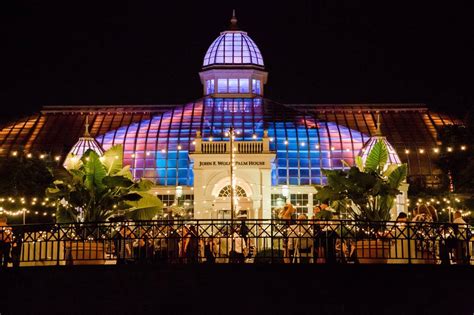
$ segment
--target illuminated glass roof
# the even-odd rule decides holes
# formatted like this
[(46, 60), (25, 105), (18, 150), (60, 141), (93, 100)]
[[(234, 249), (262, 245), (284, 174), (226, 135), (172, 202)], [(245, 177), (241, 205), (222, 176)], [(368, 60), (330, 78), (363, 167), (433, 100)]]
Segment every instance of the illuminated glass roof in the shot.
[[(238, 123), (248, 131), (244, 139), (251, 141), (254, 131), (260, 139), (263, 133), (262, 121), (270, 136), (275, 138), (271, 148), (277, 150), (277, 159), (273, 175), (273, 183), (287, 184), (311, 182), (318, 183), (324, 180), (320, 173), (320, 168), (342, 167), (340, 159), (351, 162), (349, 158), (358, 154), (364, 143), (377, 134), (377, 116), (380, 115), (382, 133), (397, 151), (402, 162), (408, 164), (410, 178), (414, 180), (423, 178), (430, 187), (440, 184), (439, 172), (434, 161), (438, 156), (433, 149), (438, 147), (437, 134), (442, 127), (463, 122), (448, 115), (431, 111), (421, 104), (290, 104), (283, 105), (267, 100), (213, 99), (205, 101), (200, 100), (184, 105), (47, 106), (37, 114), (8, 123), (0, 127), (0, 157), (21, 150), (35, 154), (49, 154), (60, 159), (59, 164), (83, 134), (87, 115), (91, 123), (90, 133), (104, 149), (114, 144), (124, 143), (126, 163), (132, 166), (135, 176), (142, 176), (170, 185), (177, 180), (188, 183), (192, 181), (192, 167), (189, 163), (187, 154), (189, 149), (193, 150), (192, 141), (197, 130), (203, 130), (204, 141), (212, 133), (218, 141), (219, 131), (229, 127), (232, 122), (236, 128)], [(287, 148), (283, 142), (286, 137), (289, 142)], [(169, 155), (162, 155), (163, 148)], [(181, 147), (178, 155), (178, 140)]]
[(248, 36), (246, 32), (240, 31), (227, 31), (222, 33), (210, 46), (204, 58), (203, 67), (206, 67), (216, 65), (253, 65), (263, 67), (264, 65), (263, 59), (259, 49), (252, 39)]
[(96, 138), (106, 150), (116, 144), (124, 144), (124, 164), (131, 166), (134, 177), (151, 179), (159, 185), (193, 185), (193, 166), (189, 158), (189, 153), (194, 151), (193, 143), (197, 130), (201, 131), (203, 140), (207, 141), (211, 138), (220, 141), (229, 141), (225, 134), (232, 125), (239, 132), (236, 141), (253, 141), (253, 134), (260, 140), (266, 129), (271, 140), (269, 148), (277, 153), (272, 170), (272, 185), (300, 185), (321, 184), (326, 181), (321, 171), (323, 168), (336, 169), (344, 169), (343, 160), (351, 164), (363, 145), (363, 139), (368, 137), (359, 132), (337, 124), (333, 122), (317, 121), (314, 117), (292, 109), (284, 105), (260, 98), (205, 98), (179, 107), (171, 111), (112, 130)]

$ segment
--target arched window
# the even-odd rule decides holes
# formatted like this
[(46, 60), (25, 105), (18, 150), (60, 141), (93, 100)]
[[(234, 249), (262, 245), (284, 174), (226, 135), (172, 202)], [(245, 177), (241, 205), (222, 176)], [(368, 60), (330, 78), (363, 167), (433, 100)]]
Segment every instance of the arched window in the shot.
[[(228, 185), (224, 187), (223, 187), (219, 193), (218, 197), (231, 197), (231, 187), (232, 186)], [(240, 186), (236, 186), (235, 191), (236, 196), (239, 197), (247, 197), (245, 190), (241, 187)]]

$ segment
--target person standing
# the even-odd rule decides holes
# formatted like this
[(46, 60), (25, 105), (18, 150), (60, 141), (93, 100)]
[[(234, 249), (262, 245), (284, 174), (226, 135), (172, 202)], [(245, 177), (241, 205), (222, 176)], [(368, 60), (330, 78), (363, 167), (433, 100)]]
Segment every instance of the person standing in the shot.
[(215, 263), (215, 249), (214, 238), (211, 236), (210, 236), (205, 240), (204, 249), (204, 255), (206, 259), (206, 263)]
[(229, 256), (229, 262), (232, 263), (244, 263), (245, 259), (245, 255), (244, 252), (247, 248), (245, 240), (239, 235), (238, 230), (237, 230), (233, 232), (231, 241), (233, 244), (233, 250), (230, 251)]
[(411, 240), (407, 238), (409, 231), (408, 232), (409, 227), (407, 223), (408, 221), (408, 217), (406, 213), (400, 212), (397, 217), (395, 225), (390, 232), (391, 241), (390, 256), (389, 263), (398, 264), (405, 264), (409, 263), (411, 254), (410, 250), (414, 251), (415, 247), (414, 243), (410, 245)]
[(11, 246), (11, 258), (13, 267), (19, 267), (21, 259), (21, 253), (24, 234), (24, 226), (16, 226), (13, 230), (13, 236)]
[(179, 262), (180, 254), (180, 239), (181, 239), (180, 235), (176, 229), (175, 230), (171, 224), (169, 227), (168, 225), (167, 243), (166, 247), (168, 252), (167, 254), (167, 258), (169, 263), (177, 263)]
[(121, 226), (119, 231), (115, 237), (115, 252), (117, 259), (117, 265), (130, 264), (133, 260), (133, 255), (132, 251), (133, 247), (133, 241), (131, 237), (131, 232), (126, 224)]
[(454, 231), (456, 237), (454, 246), (455, 258), (456, 264), (469, 264), (469, 260), (470, 260), (468, 248), (469, 243), (470, 235), (468, 235), (469, 230), (466, 222), (462, 217), (462, 212), (458, 210), (454, 213), (453, 227)]
[(0, 267), (2, 267), (6, 268), (10, 259), (10, 252), (12, 237), (12, 229), (7, 224), (7, 217), (5, 216), (1, 216), (0, 219)]
[(185, 237), (186, 242), (185, 245), (185, 249), (184, 247), (186, 262), (189, 263), (196, 263), (200, 260), (198, 260), (199, 248), (199, 240), (195, 226), (191, 225)]
[(313, 244), (312, 237), (310, 231), (310, 227), (307, 223), (308, 217), (304, 214), (300, 214), (297, 219), (296, 224), (290, 225), (289, 229), (288, 238), (288, 243), (289, 255), (292, 263), (309, 263)]

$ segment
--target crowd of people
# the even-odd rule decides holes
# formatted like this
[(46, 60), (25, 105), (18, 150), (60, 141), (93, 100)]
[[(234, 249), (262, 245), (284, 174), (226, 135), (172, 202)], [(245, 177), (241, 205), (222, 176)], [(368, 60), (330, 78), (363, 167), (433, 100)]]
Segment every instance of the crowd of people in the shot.
[[(452, 224), (442, 224), (434, 225), (438, 220), (436, 209), (431, 206), (419, 205), (413, 212), (413, 218), (409, 220), (408, 215), (402, 212), (398, 214), (396, 228), (392, 230), (391, 236), (394, 240), (391, 250), (391, 255), (396, 263), (404, 263), (408, 262), (407, 257), (412, 258), (414, 263), (469, 264), (472, 252), (471, 231), (464, 219), (463, 220), (461, 211), (455, 211), (453, 215), (453, 220)], [(407, 222), (413, 222), (412, 225), (407, 225)]]
[[(200, 223), (194, 220), (188, 223), (167, 221), (158, 221), (152, 224), (146, 224), (130, 221), (116, 223), (115, 233), (105, 238), (106, 249), (119, 264), (152, 263), (248, 263), (256, 261), (256, 257), (261, 253), (284, 263), (358, 263), (357, 241), (360, 237), (354, 236), (355, 231), (361, 232), (359, 226), (353, 226), (340, 220), (325, 204), (314, 208), (313, 217), (309, 218), (304, 214), (299, 214), (291, 204), (287, 204), (272, 222), (271, 229), (267, 223), (253, 222), (250, 229), (244, 218), (230, 223)], [(390, 249), (387, 259), (387, 263), (416, 263), (469, 264), (472, 250), (471, 231), (459, 211), (454, 213), (453, 222), (436, 224), (437, 218), (436, 210), (432, 207), (420, 206), (414, 210), (411, 221), (406, 213), (400, 213), (396, 221), (387, 223), (383, 230), (377, 231), (376, 239), (383, 239)], [(10, 261), (15, 266), (20, 265), (22, 241), (20, 228), (8, 226), (6, 217), (0, 215), (0, 266), (6, 267)]]
[(244, 220), (238, 224), (221, 229), (218, 233), (203, 233), (194, 225), (181, 225), (176, 228), (173, 224), (159, 225), (151, 229), (144, 229), (131, 223), (122, 225), (114, 238), (114, 252), (117, 259), (117, 264), (156, 263), (244, 263), (253, 247), (251, 240), (247, 238), (248, 230)]

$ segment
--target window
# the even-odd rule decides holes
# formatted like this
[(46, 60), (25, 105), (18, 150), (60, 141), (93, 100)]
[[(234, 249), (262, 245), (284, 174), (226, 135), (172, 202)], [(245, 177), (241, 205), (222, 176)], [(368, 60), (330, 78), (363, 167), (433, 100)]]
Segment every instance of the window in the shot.
[(210, 80), (206, 80), (206, 95), (213, 94), (215, 91), (214, 84), (214, 80), (212, 79)]
[(231, 93), (238, 93), (239, 88), (238, 83), (239, 80), (237, 79), (229, 79), (228, 82), (228, 92)]
[[(232, 186), (228, 185), (221, 189), (221, 190), (219, 193), (218, 197), (231, 197), (231, 187)], [(235, 191), (235, 195), (238, 197), (247, 197), (245, 190), (239, 186), (236, 186)]]
[(227, 93), (228, 86), (227, 79), (218, 79), (218, 93)]
[[(218, 88), (217, 86), (218, 93), (249, 93), (249, 79), (243, 79), (245, 78), (237, 79), (231, 78), (233, 79), (218, 79)], [(207, 89), (208, 94), (210, 94), (214, 92), (209, 92), (209, 86)], [(260, 89), (258, 86), (258, 91), (260, 91)], [(207, 80), (210, 81), (214, 81), (212, 80)], [(260, 82), (259, 80), (256, 81)]]
[(240, 79), (239, 84), (239, 92), (242, 93), (249, 93), (249, 79)]
[(252, 79), (252, 93), (260, 95), (261, 93), (260, 84), (260, 80)]
[(307, 214), (308, 212), (308, 202), (309, 202), (308, 198), (308, 194), (290, 194), (290, 200), (292, 205), (294, 205), (297, 211), (297, 213), (302, 213)]
[(163, 204), (164, 209), (168, 209), (175, 201), (175, 195), (156, 195), (161, 201)]

